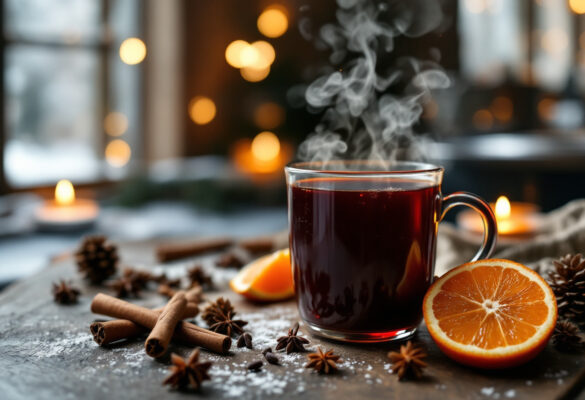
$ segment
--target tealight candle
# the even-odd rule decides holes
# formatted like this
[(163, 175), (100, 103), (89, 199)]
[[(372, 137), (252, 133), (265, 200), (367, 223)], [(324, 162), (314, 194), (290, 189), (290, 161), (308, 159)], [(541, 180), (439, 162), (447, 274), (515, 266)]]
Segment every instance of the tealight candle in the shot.
[[(541, 217), (538, 206), (530, 203), (514, 202), (511, 203), (506, 196), (500, 196), (495, 204), (490, 204), (495, 213), (498, 229), (498, 234), (503, 237), (526, 236), (533, 235), (539, 231), (540, 227)], [(457, 221), (458, 225), (467, 230), (477, 233), (483, 232), (483, 223), (479, 215), (473, 211), (467, 210), (460, 213), (457, 217)]]
[(53, 230), (67, 230), (78, 229), (93, 224), (98, 216), (99, 208), (96, 202), (88, 199), (76, 199), (75, 190), (71, 182), (67, 180), (60, 180), (55, 187), (55, 199), (45, 201), (41, 207), (37, 209), (35, 214), (37, 223), (40, 227)]

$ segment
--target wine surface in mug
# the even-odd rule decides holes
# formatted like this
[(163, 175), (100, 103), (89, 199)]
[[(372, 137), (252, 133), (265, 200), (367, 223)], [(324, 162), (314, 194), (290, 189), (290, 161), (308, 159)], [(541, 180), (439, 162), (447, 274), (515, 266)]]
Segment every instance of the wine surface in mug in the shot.
[(441, 202), (440, 187), (416, 180), (386, 178), (378, 179), (313, 178), (298, 181), (289, 187), (291, 257), (297, 300), (301, 317), (315, 327), (340, 332), (360, 332), (373, 338), (416, 327), (421, 322), (423, 296), (432, 282), (436, 232), (440, 218)]

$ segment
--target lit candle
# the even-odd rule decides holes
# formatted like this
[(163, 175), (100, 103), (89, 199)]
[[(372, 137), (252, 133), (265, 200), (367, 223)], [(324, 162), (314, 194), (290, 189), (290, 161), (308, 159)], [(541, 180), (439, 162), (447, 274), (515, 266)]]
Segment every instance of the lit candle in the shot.
[(67, 180), (61, 180), (56, 184), (54, 199), (45, 201), (41, 207), (36, 212), (36, 219), (37, 223), (40, 227), (54, 230), (62, 230), (77, 229), (94, 223), (99, 212), (99, 208), (96, 202), (88, 199), (82, 199), (76, 198), (75, 190), (71, 182)]
[[(541, 216), (538, 208), (535, 204), (516, 202), (511, 203), (506, 196), (500, 196), (495, 204), (489, 204), (494, 211), (498, 228), (498, 234), (503, 237), (508, 236), (512, 237), (517, 236), (529, 236), (538, 232), (540, 228)], [(475, 212), (471, 210), (467, 210), (458, 214), (457, 219), (458, 225), (467, 230), (477, 233), (483, 232), (483, 223), (480, 216)]]
[(289, 159), (292, 152), (291, 147), (287, 144), (280, 141), (276, 135), (271, 132), (266, 131), (258, 134), (252, 141), (245, 139), (236, 143), (233, 149), (233, 159), (237, 169), (248, 175), (256, 177), (281, 175), (282, 169)]

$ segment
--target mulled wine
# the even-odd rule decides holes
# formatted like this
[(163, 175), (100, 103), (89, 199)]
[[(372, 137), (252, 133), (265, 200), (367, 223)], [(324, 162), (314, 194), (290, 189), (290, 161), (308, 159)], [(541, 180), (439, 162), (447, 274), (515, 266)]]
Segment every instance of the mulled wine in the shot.
[(422, 319), (422, 299), (432, 280), (436, 233), (441, 204), (440, 188), (416, 181), (381, 179), (364, 180), (315, 178), (296, 182), (290, 189), (291, 257), (297, 299), (301, 317), (313, 327), (338, 332), (357, 333), (375, 340), (383, 336), (394, 336), (397, 332), (415, 328)]

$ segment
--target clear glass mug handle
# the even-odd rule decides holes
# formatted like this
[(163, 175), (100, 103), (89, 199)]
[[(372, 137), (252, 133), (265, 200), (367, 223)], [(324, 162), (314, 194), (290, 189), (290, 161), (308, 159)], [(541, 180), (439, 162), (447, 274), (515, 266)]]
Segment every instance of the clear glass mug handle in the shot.
[(456, 192), (443, 198), (441, 220), (450, 209), (457, 206), (466, 206), (471, 208), (478, 212), (481, 216), (483, 221), (484, 231), (483, 242), (480, 248), (471, 261), (476, 261), (482, 259), (489, 258), (495, 247), (497, 239), (497, 225), (495, 217), (491, 208), (487, 203), (478, 196), (465, 192)]

